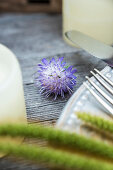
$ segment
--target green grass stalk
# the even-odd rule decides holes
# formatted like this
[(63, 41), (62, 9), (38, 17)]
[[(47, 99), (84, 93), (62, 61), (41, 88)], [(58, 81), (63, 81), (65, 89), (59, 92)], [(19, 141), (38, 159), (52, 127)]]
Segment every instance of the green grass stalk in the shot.
[(94, 155), (113, 160), (113, 146), (109, 145), (99, 141), (96, 141), (74, 133), (70, 133), (65, 131), (63, 131), (49, 127), (45, 127), (40, 125), (0, 125), (0, 135), (9, 135), (13, 137), (21, 136), (29, 138), (37, 138), (44, 139), (58, 147), (63, 147), (71, 149), (76, 151), (83, 151)]
[(107, 132), (113, 133), (113, 121), (105, 120), (105, 119), (98, 116), (94, 116), (90, 114), (84, 113), (82, 113), (78, 112), (77, 114), (78, 118), (79, 118), (87, 123), (88, 123), (100, 129), (101, 130), (103, 130)]
[(74, 154), (69, 153), (55, 150), (56, 149), (46, 148), (37, 147), (26, 145), (22, 145), (7, 143), (0, 143), (0, 151), (6, 154), (17, 157), (18, 158), (22, 158), (26, 160), (34, 161), (37, 163), (45, 164), (45, 163), (49, 166), (55, 168), (63, 168), (63, 170), (69, 169), (73, 170), (77, 169), (82, 170), (113, 170), (113, 164), (106, 162), (85, 157)]

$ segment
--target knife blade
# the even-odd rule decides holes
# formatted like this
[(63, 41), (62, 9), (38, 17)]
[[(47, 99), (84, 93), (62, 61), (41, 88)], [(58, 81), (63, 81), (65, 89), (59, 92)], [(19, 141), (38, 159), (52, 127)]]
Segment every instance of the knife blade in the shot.
[(92, 55), (98, 58), (103, 60), (109, 65), (112, 67), (113, 67), (113, 47), (112, 47), (97, 40), (81, 32), (74, 30), (70, 31), (69, 31), (65, 33), (65, 35), (68, 39), (69, 40), (73, 43), (74, 46), (76, 46), (76, 45), (83, 49)]

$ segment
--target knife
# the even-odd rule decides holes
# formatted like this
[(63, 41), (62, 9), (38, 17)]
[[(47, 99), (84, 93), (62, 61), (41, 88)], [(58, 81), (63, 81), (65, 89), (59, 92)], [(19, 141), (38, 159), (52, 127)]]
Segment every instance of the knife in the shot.
[(113, 47), (112, 47), (97, 40), (81, 32), (74, 30), (70, 31), (69, 31), (65, 33), (65, 35), (68, 39), (69, 40), (73, 43), (74, 46), (76, 46), (76, 45), (83, 49), (92, 55), (96, 57), (105, 61), (109, 66), (113, 67)]

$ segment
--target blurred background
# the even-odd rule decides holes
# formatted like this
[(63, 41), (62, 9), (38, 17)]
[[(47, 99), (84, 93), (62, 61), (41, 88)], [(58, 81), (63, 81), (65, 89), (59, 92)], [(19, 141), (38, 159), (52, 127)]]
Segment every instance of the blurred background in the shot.
[(0, 0), (0, 11), (3, 12), (50, 12), (52, 13), (59, 12), (57, 13), (61, 12), (62, 6), (62, 0)]

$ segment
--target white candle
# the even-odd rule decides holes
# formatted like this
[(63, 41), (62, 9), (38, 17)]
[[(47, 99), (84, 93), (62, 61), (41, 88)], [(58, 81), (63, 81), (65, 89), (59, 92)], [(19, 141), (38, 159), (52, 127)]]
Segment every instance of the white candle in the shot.
[(26, 122), (26, 113), (24, 97), (22, 81), (21, 73), (19, 65), (17, 60), (14, 54), (6, 47), (2, 45), (0, 45), (0, 123), (19, 123)]
[(6, 72), (6, 68), (4, 68), (4, 67), (0, 62), (0, 84), (4, 82), (6, 77), (6, 73), (4, 72)]
[(63, 32), (65, 32), (70, 30), (74, 30), (74, 29), (84, 33), (96, 39), (108, 44), (113, 44), (113, 0), (63, 0)]

